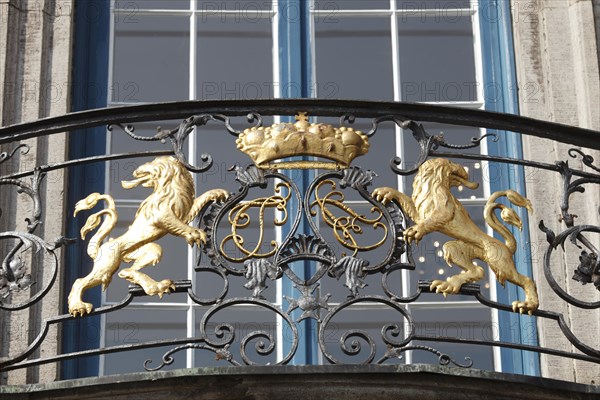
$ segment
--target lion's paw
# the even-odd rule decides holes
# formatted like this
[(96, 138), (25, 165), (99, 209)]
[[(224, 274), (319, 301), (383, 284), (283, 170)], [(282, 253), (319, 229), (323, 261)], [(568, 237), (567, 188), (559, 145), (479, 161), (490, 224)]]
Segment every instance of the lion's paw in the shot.
[(449, 280), (444, 281), (440, 280), (435, 280), (431, 283), (430, 288), (432, 292), (435, 288), (435, 293), (442, 293), (445, 297), (449, 294), (455, 294), (459, 292), (462, 286), (452, 282), (449, 277)]
[(164, 294), (169, 294), (176, 289), (174, 284), (170, 279), (165, 279), (152, 285), (145, 290), (148, 295), (158, 295), (161, 300)]
[(532, 315), (534, 311), (538, 309), (538, 303), (530, 300), (520, 301), (517, 300), (512, 303), (512, 308), (514, 312), (518, 312), (522, 314), (525, 313)]
[(404, 238), (406, 242), (410, 244), (414, 241), (416, 245), (425, 235), (427, 233), (425, 232), (421, 229), (419, 225), (415, 225), (408, 228), (404, 231)]
[(225, 201), (229, 197), (229, 193), (227, 190), (221, 189), (214, 189), (212, 190), (211, 191), (211, 196), (212, 200), (217, 202), (221, 202)]
[(79, 315), (83, 317), (84, 316), (91, 313), (93, 308), (92, 304), (81, 301), (76, 301), (78, 302), (70, 302), (68, 308), (69, 314), (75, 317)]
[(377, 201), (384, 205), (388, 204), (394, 197), (394, 189), (386, 187), (379, 187), (381, 188), (376, 188), (372, 193), (372, 197)]
[(207, 238), (207, 236), (205, 232), (201, 229), (193, 229), (193, 230), (183, 233), (183, 236), (189, 245), (192, 246), (195, 244), (199, 246), (206, 244)]

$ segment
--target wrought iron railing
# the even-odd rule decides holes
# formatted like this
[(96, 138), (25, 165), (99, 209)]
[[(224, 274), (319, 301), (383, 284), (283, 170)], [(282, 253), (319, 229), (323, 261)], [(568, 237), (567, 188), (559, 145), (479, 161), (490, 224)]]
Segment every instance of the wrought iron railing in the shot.
[[(2, 248), (0, 275), (0, 315), (7, 320), (12, 312), (36, 306), (52, 288), (65, 285), (55, 279), (58, 270), (75, 267), (56, 257), (55, 250), (82, 239), (41, 237), (36, 233), (43, 220), (39, 187), (47, 172), (105, 161), (153, 156), (158, 158), (139, 167), (124, 187), (146, 186), (154, 193), (144, 200), (127, 234), (106, 240), (117, 220), (113, 198), (95, 192), (76, 204), (75, 211), (84, 213), (103, 201), (107, 208), (89, 216), (81, 231), (84, 236), (99, 227), (86, 248), (94, 270), (68, 288), (68, 313), (45, 318), (23, 352), (0, 359), (0, 372), (81, 357), (171, 345), (159, 366), (147, 363), (142, 367), (153, 371), (173, 362), (174, 354), (185, 349), (204, 349), (227, 365), (259, 364), (281, 346), (273, 332), (258, 329), (239, 337), (234, 321), (214, 323), (213, 317), (224, 310), (243, 305), (260, 308), (277, 315), (291, 333), (276, 363), (288, 364), (298, 350), (300, 321), (315, 320), (318, 346), (326, 362), (382, 363), (400, 359), (406, 351), (426, 351), (439, 355), (439, 363), (470, 367), (471, 361), (459, 362), (434, 347), (440, 342), (518, 349), (600, 363), (600, 349), (583, 342), (570, 328), (564, 315), (538, 304), (537, 289), (532, 277), (517, 273), (513, 259), (517, 243), (503, 223), (521, 227), (524, 214), (512, 208), (553, 207), (560, 213), (563, 226), (537, 221), (548, 242), (543, 262), (545, 276), (552, 291), (570, 305), (583, 310), (600, 308), (600, 302), (583, 300), (552, 275), (551, 257), (562, 250), (567, 239), (581, 247), (581, 253), (566, 255), (581, 260), (572, 279), (600, 287), (600, 253), (588, 235), (600, 233), (598, 225), (576, 225), (568, 206), (572, 194), (600, 183), (600, 169), (584, 151), (574, 147), (555, 164), (464, 151), (481, 145), (484, 140), (503, 141), (507, 130), (591, 149), (600, 149), (600, 132), (520, 117), (475, 110), (413, 104), (323, 100), (269, 100), (166, 103), (92, 110), (0, 128), (0, 163), (5, 163), (0, 181), (3, 197), (25, 192), (32, 204), (25, 231), (8, 230), (0, 233), (0, 240), (11, 244)], [(203, 308), (197, 335), (40, 356), (51, 326), (61, 327), (70, 321), (108, 313), (130, 306), (135, 297), (181, 292)], [(416, 329), (409, 305), (434, 292), (463, 295), (492, 309), (526, 314), (554, 321), (576, 351), (506, 341), (426, 335)], [(511, 187), (502, 188), (485, 203), (485, 220), (503, 239), (494, 239), (478, 228), (452, 193), (452, 187), (476, 187), (460, 163), (459, 159), (530, 167), (559, 173), (564, 183), (562, 204), (533, 204)], [(12, 171), (7, 162), (32, 149), (22, 140), (70, 131), (70, 135), (86, 135), (85, 128), (105, 127), (138, 141), (162, 141), (165, 149), (85, 157)], [(188, 160), (185, 148), (189, 136), (211, 121), (219, 123), (223, 134), (235, 135), (238, 149), (247, 154), (253, 162), (230, 169), (241, 187), (236, 193), (213, 187), (195, 199), (193, 175), (207, 172), (213, 162), (211, 155), (202, 155), (198, 164)], [(390, 150), (391, 168), (396, 175), (413, 177), (412, 197), (390, 187), (378, 187), (375, 172), (351, 165), (352, 159), (367, 153), (381, 123), (401, 126), (407, 141), (411, 134), (421, 150), (415, 164), (407, 165)], [(194, 281), (153, 281), (141, 268), (159, 262), (162, 250), (153, 241), (167, 234), (178, 236), (199, 247), (196, 273), (219, 277), (222, 287), (212, 298), (198, 291)], [(440, 253), (447, 262), (458, 266), (464, 271), (445, 280), (419, 281), (410, 295), (402, 294), (390, 282), (390, 276), (401, 271), (415, 271), (414, 245), (433, 231), (450, 236)], [(360, 328), (350, 328), (341, 334), (333, 352), (326, 333), (337, 314), (368, 303), (395, 312), (397, 319), (381, 321), (380, 338)], [(503, 284), (506, 280), (523, 288), (525, 295), (511, 303), (495, 302), (479, 289), (483, 271), (476, 260), (487, 264)], [(95, 308), (81, 299), (84, 291), (100, 285), (108, 286), (114, 273), (132, 283), (127, 296), (117, 303)], [(490, 129), (490, 133), (465, 143), (453, 143), (453, 138), (427, 133), (422, 121)], [(139, 136), (132, 127), (136, 122), (184, 120), (151, 136)], [(297, 289), (280, 302), (263, 297), (264, 290), (285, 279)], [(346, 297), (334, 299), (315, 290), (326, 279), (347, 287)], [(295, 122), (283, 122), (264, 127), (262, 119), (269, 116), (297, 117)], [(289, 172), (313, 170), (305, 189)], [(34, 285), (32, 269), (49, 270), (52, 278)], [(358, 198), (368, 206), (368, 213), (357, 212), (344, 196)], [(378, 295), (365, 288), (365, 278), (380, 277)], [(340, 124), (310, 123), (308, 117), (339, 117)], [(247, 296), (228, 296), (230, 286), (244, 284)], [(245, 240), (244, 233), (254, 217), (257, 235), (253, 240)], [(568, 166), (567, 158), (579, 158), (588, 169), (579, 171)], [(231, 118), (247, 115), (248, 127), (236, 130)], [(308, 261), (312, 269), (309, 275), (300, 274), (295, 264)], [(371, 126), (363, 132), (353, 128), (355, 119)], [(266, 236), (278, 225), (280, 234), (271, 241)], [(383, 250), (376, 259), (364, 255), (375, 249)], [(495, 202), (505, 196), (513, 206)], [(255, 344), (253, 358), (247, 353), (251, 343)], [(119, 270), (122, 261), (133, 265)], [(349, 361), (342, 361), (337, 354), (345, 355)]]

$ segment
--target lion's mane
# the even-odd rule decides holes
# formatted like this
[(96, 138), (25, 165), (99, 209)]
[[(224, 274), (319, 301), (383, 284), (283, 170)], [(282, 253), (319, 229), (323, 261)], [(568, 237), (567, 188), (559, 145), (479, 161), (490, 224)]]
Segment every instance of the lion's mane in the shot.
[(162, 214), (158, 205), (168, 205), (176, 217), (180, 220), (188, 222), (188, 215), (193, 203), (194, 186), (192, 177), (182, 164), (172, 157), (160, 157), (148, 164), (152, 166), (152, 171), (154, 187), (154, 192), (142, 202), (136, 214), (136, 219), (140, 214), (149, 220), (154, 219)]
[(450, 174), (450, 164), (443, 164), (443, 169), (436, 165), (428, 159), (420, 168), (414, 179), (412, 198), (416, 209), (421, 218), (425, 218), (429, 215), (435, 214), (439, 217), (441, 212), (445, 210), (450, 210), (454, 204), (453, 197), (450, 191), (447, 178)]

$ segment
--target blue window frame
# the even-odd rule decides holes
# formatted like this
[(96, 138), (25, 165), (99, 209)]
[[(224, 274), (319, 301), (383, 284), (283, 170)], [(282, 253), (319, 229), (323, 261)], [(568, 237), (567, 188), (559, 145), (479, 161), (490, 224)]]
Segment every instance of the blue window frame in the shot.
[[(488, 0), (481, 2), (480, 24), (484, 53), (483, 64), (484, 68), (485, 108), (490, 111), (518, 114), (517, 82), (509, 1)], [(513, 313), (501, 312), (499, 316), (499, 340), (532, 345), (539, 345), (536, 318)], [(521, 350), (501, 349), (502, 367), (504, 371), (521, 374), (540, 376), (539, 354)], [(528, 215), (522, 210), (518, 210), (519, 217), (524, 221), (522, 232), (511, 226), (511, 231), (519, 243), (527, 244), (517, 249), (515, 256), (517, 271), (532, 277), (531, 253), (529, 234)], [(498, 179), (490, 182), (492, 192), (508, 186), (525, 194), (525, 175), (523, 167), (505, 164), (495, 165)], [(498, 132), (504, 140), (496, 142), (489, 142), (487, 151), (491, 154), (519, 159), (523, 158), (521, 136), (513, 132)], [(509, 304), (520, 298), (516, 286), (509, 285), (496, 291), (498, 301)]]
[[(101, 0), (90, 0), (79, 4), (76, 11), (73, 104), (73, 111), (106, 106), (107, 102), (110, 11), (109, 2)], [(483, 79), (485, 108), (492, 111), (518, 113), (517, 93), (511, 30), (510, 5), (508, 1), (480, 0), (478, 13), (483, 57)], [(313, 97), (315, 88), (314, 53), (312, 11), (316, 4), (301, 0), (289, 0), (278, 2), (277, 19), (279, 77), (280, 97)], [(499, 313), (499, 340), (532, 344), (538, 343), (535, 318), (515, 314)], [(96, 317), (76, 321), (66, 327), (63, 342), (64, 349), (68, 351), (98, 347), (100, 320)], [(92, 165), (71, 169), (69, 203), (72, 208), (75, 201), (91, 191), (102, 191), (104, 187), (104, 170), (101, 166)], [(539, 359), (537, 355), (520, 350), (502, 349), (500, 354), (502, 371), (539, 376)], [(70, 138), (70, 156), (74, 158), (102, 153), (105, 148), (104, 133), (97, 130), (73, 133)], [(300, 325), (301, 342), (292, 364), (318, 364), (318, 351), (315, 322), (309, 318)], [(87, 358), (63, 363), (63, 379), (98, 375), (98, 357)], [(487, 149), (490, 154), (520, 158), (522, 154), (520, 135), (508, 132), (501, 132), (506, 139), (499, 143), (490, 142)], [(64, 287), (69, 288), (73, 280), (90, 266), (82, 246), (73, 246), (67, 252), (69, 266)], [(523, 168), (512, 170), (503, 165), (497, 165), (500, 179), (491, 183), (491, 189), (510, 186), (524, 193)], [(517, 266), (521, 273), (531, 274), (530, 256), (526, 247), (517, 252)], [(498, 291), (498, 301), (509, 303), (518, 298), (516, 288), (510, 286)], [(71, 219), (67, 232), (70, 237), (77, 236), (82, 221)], [(296, 296), (291, 281), (283, 284), (283, 295)], [(527, 223), (523, 232), (513, 232), (521, 243), (528, 243)], [(299, 184), (301, 191), (313, 177), (310, 172), (304, 172)], [(312, 265), (306, 262), (297, 275), (312, 276)], [(100, 291), (90, 291), (95, 306), (100, 303)], [(310, 233), (306, 226), (299, 229), (299, 233)], [(523, 220), (527, 222), (527, 215), (520, 215)], [(336, 19), (333, 13), (327, 17)]]
[[(72, 98), (72, 111), (106, 107), (107, 102), (108, 72), (109, 2), (102, 0), (87, 0), (76, 3), (75, 16)], [(62, 343), (63, 353), (98, 348), (101, 325), (99, 315), (84, 319), (76, 319), (64, 324)], [(68, 210), (73, 210), (75, 202), (92, 192), (104, 190), (104, 162), (71, 168), (69, 172), (69, 190), (67, 196)], [(70, 133), (69, 138), (69, 155), (71, 159), (104, 154), (105, 144), (105, 133), (103, 128), (94, 128)], [(84, 243), (78, 241), (74, 245), (67, 247), (65, 259), (68, 266), (65, 270), (65, 292), (69, 289), (77, 277), (84, 276), (91, 268), (91, 260), (86, 255)], [(98, 375), (98, 356), (64, 361), (61, 368), (61, 379), (69, 379)], [(85, 222), (82, 215), (68, 219), (67, 237), (79, 237), (79, 229)], [(88, 300), (96, 307), (100, 305), (100, 289), (96, 288), (87, 292)], [(67, 307), (65, 301), (64, 312), (67, 313)]]

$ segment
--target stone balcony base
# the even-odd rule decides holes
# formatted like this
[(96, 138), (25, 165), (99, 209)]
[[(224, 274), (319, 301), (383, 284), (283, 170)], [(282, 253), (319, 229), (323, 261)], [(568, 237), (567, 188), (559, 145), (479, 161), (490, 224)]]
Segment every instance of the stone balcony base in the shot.
[(186, 369), (161, 372), (148, 372), (96, 378), (88, 378), (44, 384), (0, 387), (0, 399), (13, 400), (69, 399), (88, 400), (96, 399), (127, 400), (197, 399), (258, 400), (283, 399), (287, 400), (338, 399), (346, 400), (363, 399), (373, 400), (392, 399), (397, 400), (416, 399), (420, 400), (481, 399), (531, 400), (594, 399), (600, 398), (600, 387), (534, 377), (429, 365), (373, 365), (363, 366), (341, 365), (337, 366), (285, 366), (204, 368)]

